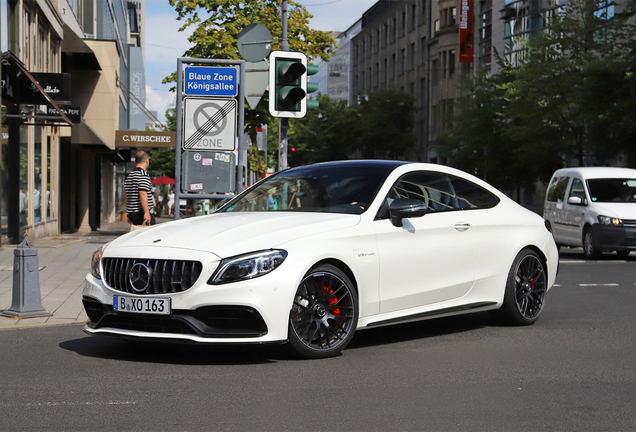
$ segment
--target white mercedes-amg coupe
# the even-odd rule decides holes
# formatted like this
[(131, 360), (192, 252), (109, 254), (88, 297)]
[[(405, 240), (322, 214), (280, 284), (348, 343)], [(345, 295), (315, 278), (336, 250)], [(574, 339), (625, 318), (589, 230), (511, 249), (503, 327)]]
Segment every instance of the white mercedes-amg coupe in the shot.
[(336, 355), (350, 343), (355, 331), (391, 324), (487, 310), (500, 322), (517, 325), (534, 324), (543, 310), (546, 294), (555, 281), (559, 256), (553, 237), (540, 216), (521, 207), (490, 185), (466, 173), (440, 165), (371, 160), (324, 163), (291, 169), (272, 175), (226, 203), (215, 214), (156, 225), (126, 234), (95, 252), (83, 292), (83, 302), (89, 319), (84, 329), (86, 333), (128, 339), (204, 343), (287, 343), (300, 357), (319, 358)]

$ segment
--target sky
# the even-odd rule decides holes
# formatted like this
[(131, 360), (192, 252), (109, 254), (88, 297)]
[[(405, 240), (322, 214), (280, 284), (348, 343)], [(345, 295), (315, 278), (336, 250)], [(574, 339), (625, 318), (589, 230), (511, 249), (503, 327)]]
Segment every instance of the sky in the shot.
[[(145, 21), (145, 60), (146, 82), (146, 105), (150, 110), (157, 111), (157, 115), (160, 120), (165, 120), (165, 112), (168, 107), (173, 104), (176, 94), (169, 91), (171, 85), (161, 84), (163, 78), (176, 71), (177, 61), (191, 45), (187, 39), (191, 31), (178, 32), (181, 22), (176, 20), (176, 13), (166, 0), (146, 0)], [(297, 2), (303, 4), (311, 15), (315, 16), (310, 20), (310, 26), (315, 29), (326, 31), (344, 31), (357, 21), (377, 0), (297, 0)]]

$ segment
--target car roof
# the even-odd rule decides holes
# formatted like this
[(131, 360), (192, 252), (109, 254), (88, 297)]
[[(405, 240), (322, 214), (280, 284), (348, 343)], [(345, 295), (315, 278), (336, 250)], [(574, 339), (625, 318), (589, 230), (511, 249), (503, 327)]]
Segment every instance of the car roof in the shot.
[(552, 175), (555, 177), (578, 174), (582, 179), (609, 178), (636, 178), (636, 169), (617, 167), (574, 167), (572, 168), (566, 168), (558, 170)]
[(393, 169), (399, 166), (401, 166), (412, 162), (393, 160), (370, 160), (345, 160), (339, 161), (325, 162), (314, 164), (314, 166), (322, 166), (349, 167), (353, 168), (357, 167), (386, 168)]

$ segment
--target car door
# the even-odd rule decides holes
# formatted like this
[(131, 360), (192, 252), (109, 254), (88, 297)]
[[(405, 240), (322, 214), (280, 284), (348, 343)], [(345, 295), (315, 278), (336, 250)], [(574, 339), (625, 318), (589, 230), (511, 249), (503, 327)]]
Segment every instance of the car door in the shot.
[(564, 208), (566, 198), (565, 198), (571, 178), (567, 176), (554, 178), (547, 191), (547, 201), (550, 203), (545, 207), (550, 211), (543, 216), (552, 221), (553, 235), (556, 243), (562, 245), (569, 245), (567, 233), (567, 215)]
[[(472, 212), (461, 210), (462, 203), (458, 200), (449, 176), (443, 173), (425, 171), (405, 174), (393, 185), (382, 209), (374, 221), (380, 264), (380, 312), (385, 313), (454, 299), (465, 295), (474, 283), (479, 256), (479, 227)], [(388, 205), (395, 198), (406, 198), (419, 199), (427, 205), (429, 212), (424, 217), (404, 219), (402, 228), (394, 226), (388, 218)]]
[[(573, 177), (568, 192), (567, 198), (563, 204), (561, 219), (561, 229), (567, 245), (582, 246), (582, 232), (585, 219), (585, 213), (587, 206), (587, 200), (583, 181), (579, 178)], [(570, 203), (570, 198), (580, 198), (580, 204), (576, 204)]]

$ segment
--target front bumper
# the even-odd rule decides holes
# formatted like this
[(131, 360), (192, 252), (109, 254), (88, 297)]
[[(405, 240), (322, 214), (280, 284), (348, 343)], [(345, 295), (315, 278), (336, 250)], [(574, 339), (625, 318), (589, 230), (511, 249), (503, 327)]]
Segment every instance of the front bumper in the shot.
[[(250, 280), (221, 285), (207, 285), (207, 277), (202, 275), (193, 287), (184, 292), (155, 295), (133, 295), (114, 290), (88, 273), (83, 292), (83, 303), (89, 319), (83, 330), (88, 334), (116, 337), (124, 339), (148, 339), (179, 342), (210, 343), (261, 343), (286, 341), (289, 315), (295, 291), (304, 273), (304, 269), (284, 264), (270, 274)], [(122, 294), (145, 299), (156, 297), (170, 297), (172, 310), (170, 316), (113, 311), (113, 296)]]
[(598, 248), (604, 251), (636, 251), (636, 227), (614, 226), (610, 226), (598, 224), (594, 224), (592, 228), (595, 244), (598, 245)]

